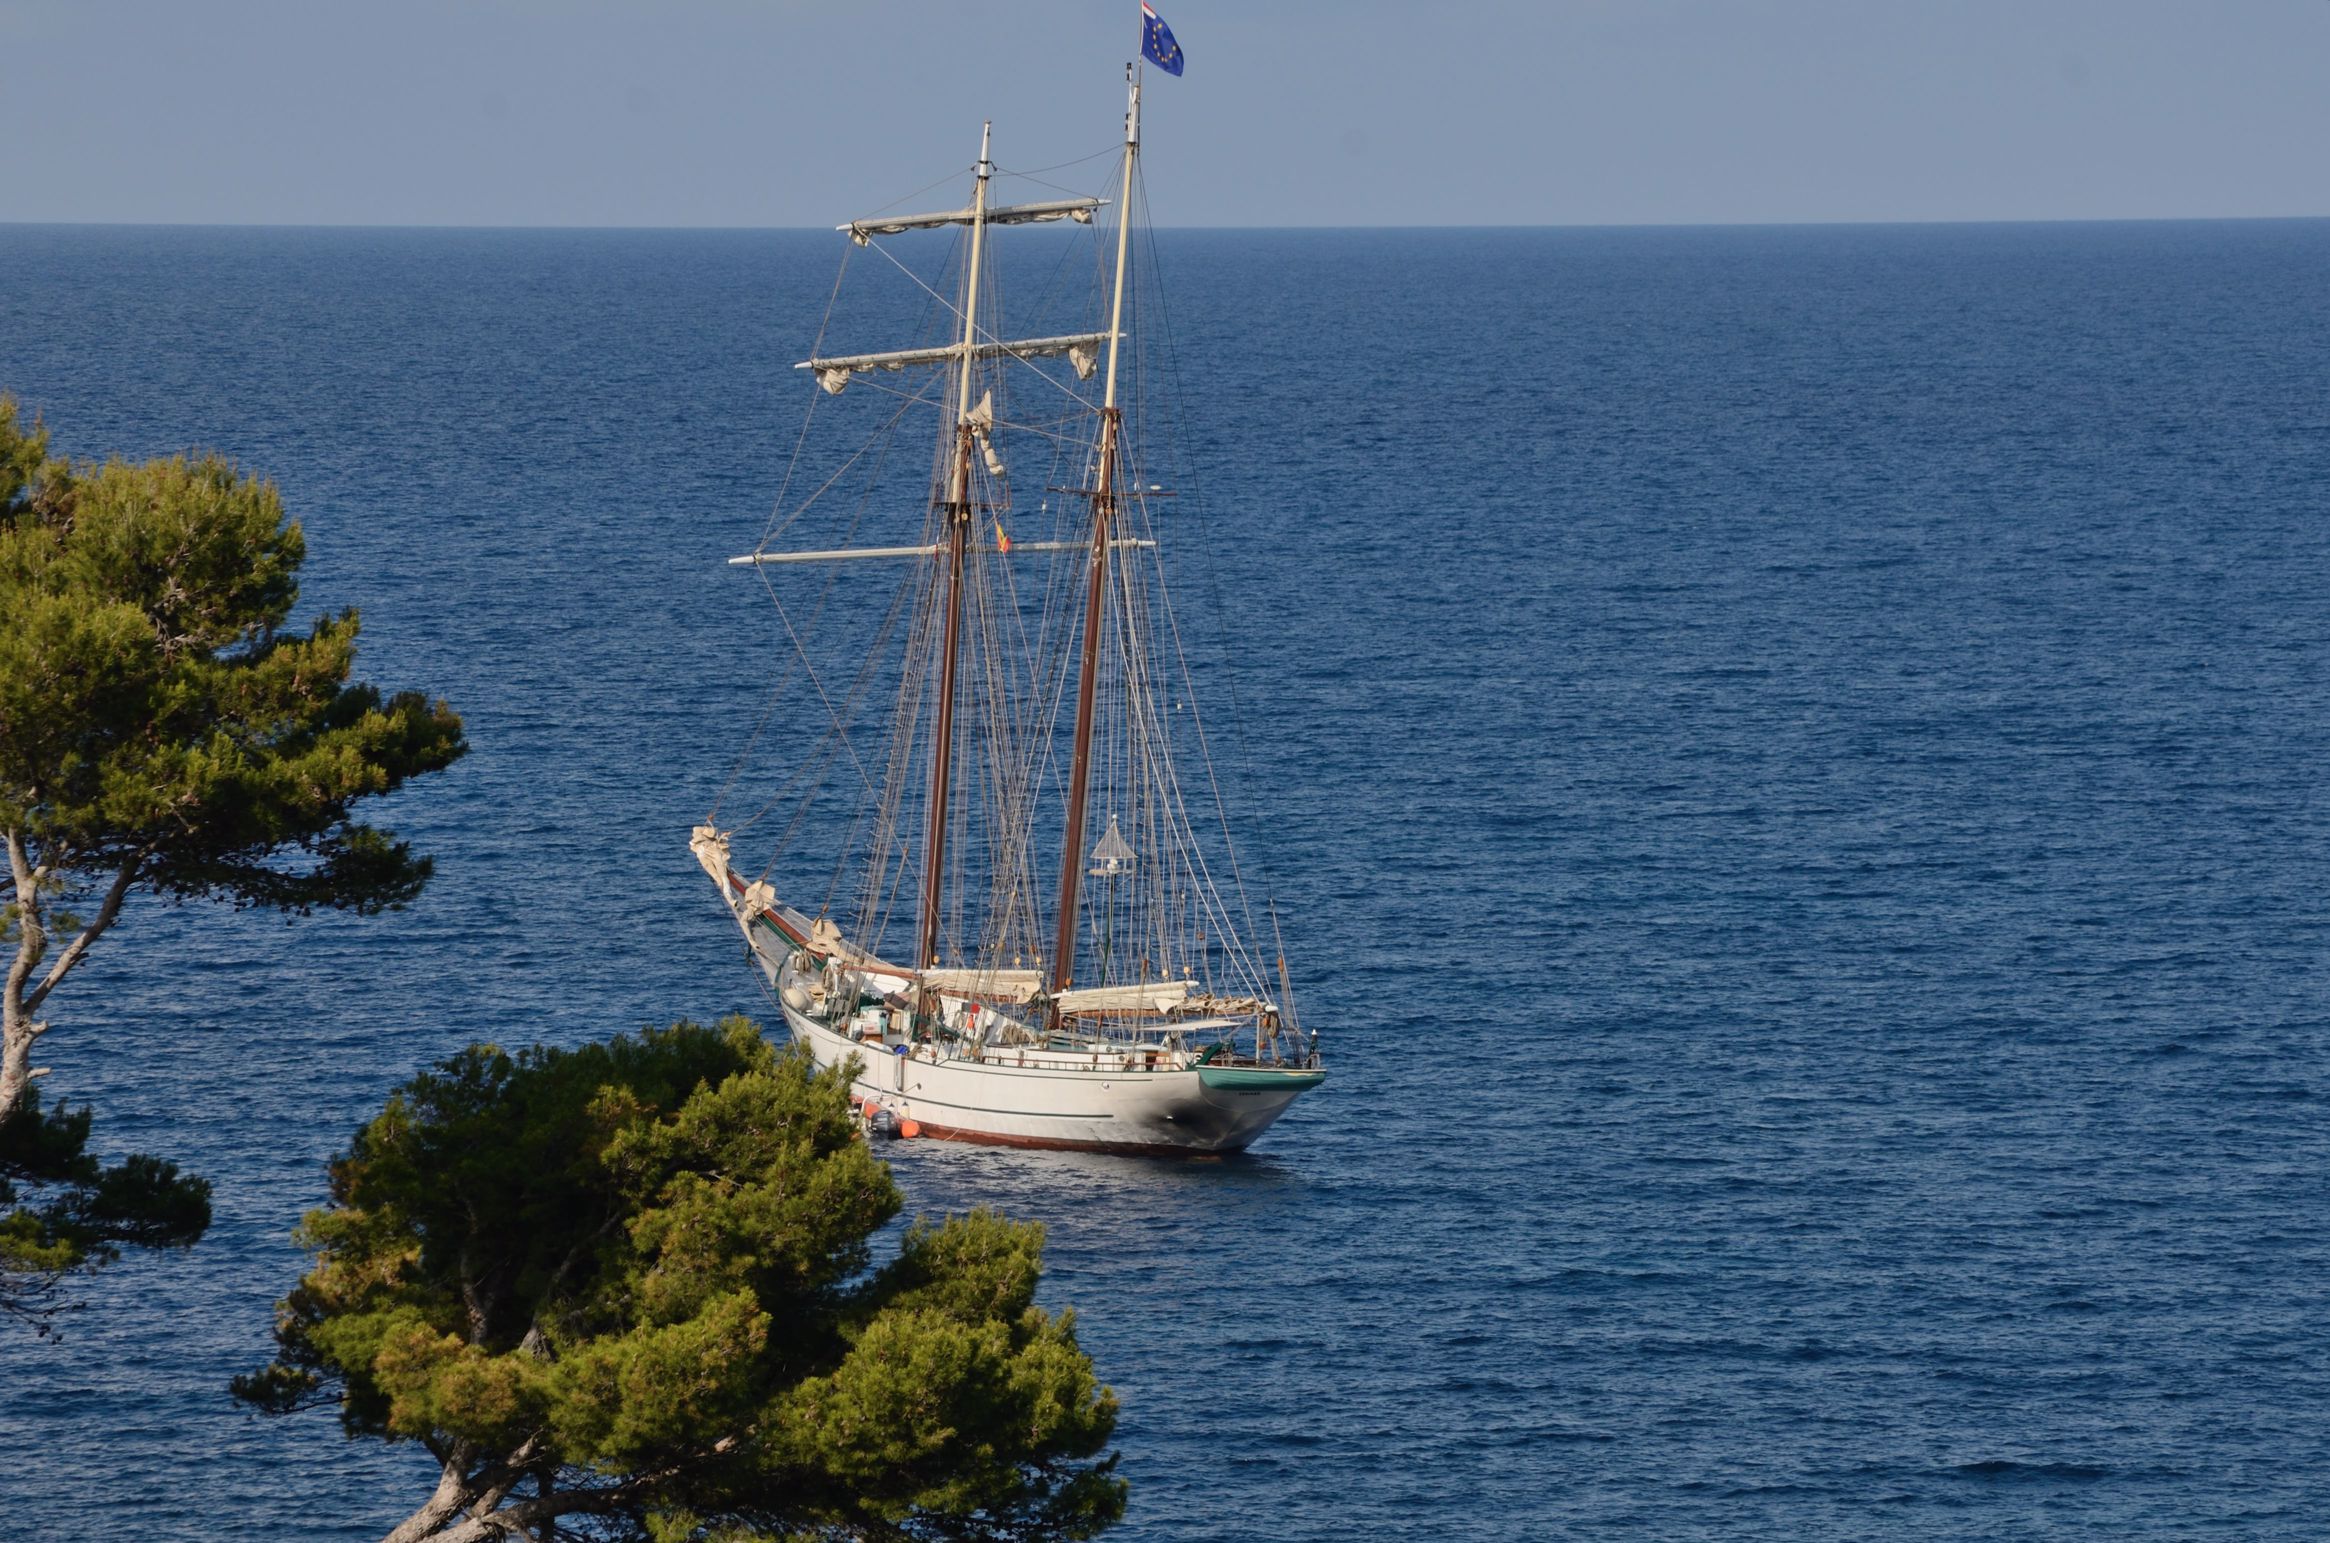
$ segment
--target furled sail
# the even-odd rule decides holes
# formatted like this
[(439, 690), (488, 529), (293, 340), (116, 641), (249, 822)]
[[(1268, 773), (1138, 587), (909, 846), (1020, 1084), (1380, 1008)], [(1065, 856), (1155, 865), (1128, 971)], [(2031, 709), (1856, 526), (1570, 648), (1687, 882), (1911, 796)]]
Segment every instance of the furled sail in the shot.
[(1064, 1013), (1105, 1012), (1167, 1012), (1181, 1005), (1191, 994), (1191, 982), (1169, 980), (1106, 985), (1071, 989), (1060, 993), (1056, 999), (1059, 1010)]
[[(797, 364), (795, 368), (812, 370), (827, 394), (840, 394), (854, 375), (878, 370), (898, 371), (915, 366), (951, 363), (963, 357), (963, 347), (956, 345), (827, 358), (813, 358)], [(1080, 379), (1090, 378), (1096, 350), (1109, 336), (1104, 332), (1024, 340), (982, 343), (969, 350), (976, 360), (1010, 356), (1023, 359), (1067, 354)]]
[(968, 421), (975, 435), (990, 475), (999, 479), (1005, 475), (1006, 468), (993, 444), (993, 432), (996, 421), (992, 389), (983, 394), (979, 404), (973, 409)]
[(1033, 996), (1041, 983), (1040, 971), (1029, 969), (955, 967), (926, 969), (919, 975), (924, 984), (937, 989), (1006, 998), (1015, 1002), (1025, 1002)]
[[(984, 219), (989, 226), (1047, 222), (1070, 219), (1078, 223), (1090, 223), (1095, 211), (1108, 203), (1105, 199), (1086, 197), (990, 208)], [(971, 223), (975, 217), (974, 208), (901, 216), (871, 216), (835, 228), (847, 232), (856, 244), (863, 246), (874, 236), (897, 234), (908, 230)]]
[[(1192, 982), (1185, 980), (1162, 980), (1076, 988), (1060, 994), (1055, 1002), (1062, 1013), (1171, 1013), (1192, 999)], [(1042, 983), (1041, 973), (1033, 969), (961, 967), (927, 969), (916, 976), (896, 965), (877, 965), (878, 969), (904, 980), (917, 979), (927, 987), (1023, 1004), (1039, 997)]]

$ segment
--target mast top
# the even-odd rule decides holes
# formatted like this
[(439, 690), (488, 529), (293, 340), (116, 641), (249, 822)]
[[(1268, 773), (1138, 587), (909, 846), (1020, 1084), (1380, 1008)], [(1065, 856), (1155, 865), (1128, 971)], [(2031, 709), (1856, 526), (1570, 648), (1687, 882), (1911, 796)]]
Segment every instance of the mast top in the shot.
[[(970, 226), (971, 240), (966, 268), (963, 313), (964, 334), (959, 346), (957, 424), (968, 430), (971, 414), (971, 391), (979, 330), (977, 322), (984, 236), (988, 215), (988, 184), (994, 170), (990, 156), (992, 121), (984, 120), (972, 202)], [(968, 508), (968, 448), (956, 472), (954, 502)]]

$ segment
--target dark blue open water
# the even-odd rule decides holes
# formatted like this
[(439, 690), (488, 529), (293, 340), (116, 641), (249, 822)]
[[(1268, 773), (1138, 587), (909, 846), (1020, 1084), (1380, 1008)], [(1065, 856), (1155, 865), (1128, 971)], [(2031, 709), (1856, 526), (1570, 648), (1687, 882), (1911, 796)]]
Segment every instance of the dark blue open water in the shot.
[[(1194, 1167), (909, 1144), (897, 1166), (918, 1208), (997, 1203), (1052, 1225), (1050, 1284), (1121, 1396), (1130, 1539), (2323, 1536), (2330, 1520), (2330, 415), (2330, 223), (1973, 228), (1169, 235), (1163, 238), (1216, 538), (1235, 549), (1223, 608), (1248, 694), (1257, 832), (1336, 1074), (1244, 1162)], [(758, 712), (765, 601), (720, 559), (756, 538), (808, 389), (789, 369), (826, 298), (834, 247), (815, 235), (0, 229), (0, 374), (79, 456), (217, 445), (276, 478), (310, 535), (307, 606), (362, 605), (370, 679), (441, 690), (468, 716), (474, 755), (393, 811), (440, 868), (420, 906), (370, 923), (140, 910), (54, 1005), (53, 1091), (96, 1102), (106, 1143), (174, 1155), (218, 1180), (218, 1225), (198, 1250), (113, 1271), (60, 1347), (0, 1345), (0, 1531), (14, 1538), (376, 1537), (427, 1488), (413, 1455), (344, 1444), (327, 1416), (270, 1424), (229, 1405), (225, 1379), (266, 1356), (270, 1304), (301, 1268), (287, 1235), (346, 1135), (401, 1077), (471, 1038), (562, 1040), (757, 1004), (732, 933), (683, 844)]]

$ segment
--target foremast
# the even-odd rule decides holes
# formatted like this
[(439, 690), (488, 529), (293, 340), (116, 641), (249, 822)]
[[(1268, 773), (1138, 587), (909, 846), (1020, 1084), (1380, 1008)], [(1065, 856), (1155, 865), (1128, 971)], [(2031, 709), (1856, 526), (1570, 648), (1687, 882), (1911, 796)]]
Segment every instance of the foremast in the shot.
[(1096, 684), (1121, 454), (1121, 418), (1117, 397), (1133, 184), (1138, 152), (1140, 84), (1134, 68), (1128, 65), (1128, 101), (1104, 393), (1100, 417), (1097, 475), (1091, 494), (1094, 512), (1059, 893), (1056, 934), (1048, 990), (1055, 1000), (1072, 985), (1093, 732)]
[(962, 616), (965, 556), (972, 519), (972, 459), (975, 439), (970, 396), (978, 350), (977, 321), (989, 184), (992, 175), (990, 122), (983, 124), (981, 149), (976, 171), (963, 311), (953, 455), (940, 507), (944, 522), (945, 606), (939, 695), (935, 723), (923, 889), (914, 965), (917, 973), (939, 966), (938, 937), (942, 905), (952, 757), (953, 726)]

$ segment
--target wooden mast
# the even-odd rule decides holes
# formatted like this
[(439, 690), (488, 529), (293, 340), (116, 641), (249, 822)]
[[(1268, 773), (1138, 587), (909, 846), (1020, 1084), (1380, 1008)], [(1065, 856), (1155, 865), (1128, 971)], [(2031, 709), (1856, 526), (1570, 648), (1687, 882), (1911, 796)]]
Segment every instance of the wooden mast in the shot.
[(972, 508), (971, 474), (974, 433), (970, 420), (970, 397), (977, 339), (977, 316), (989, 179), (991, 122), (983, 125), (981, 154), (977, 164), (965, 295), (953, 462), (941, 507), (948, 525), (943, 553), (947, 571), (940, 685), (934, 740), (924, 879), (915, 964), (916, 973), (936, 965), (942, 898), (965, 557)]
[(1119, 224), (1096, 483), (1093, 492), (1094, 519), (1085, 612), (1054, 951), (1050, 971), (1050, 992), (1055, 998), (1072, 984), (1092, 739), (1095, 690), (1120, 452), (1121, 415), (1117, 405), (1118, 364), (1134, 176), (1139, 134), (1139, 82), (1128, 65), (1128, 101), (1123, 172), (1120, 185)]

